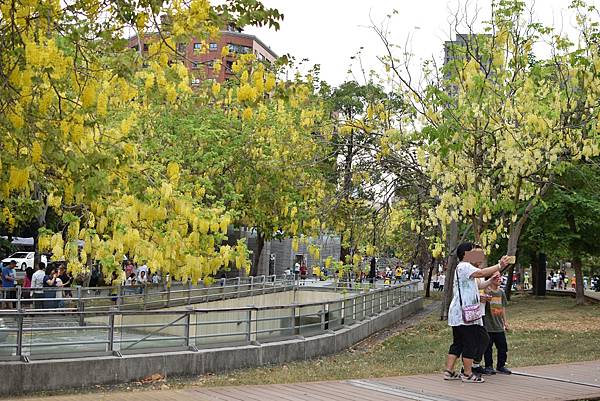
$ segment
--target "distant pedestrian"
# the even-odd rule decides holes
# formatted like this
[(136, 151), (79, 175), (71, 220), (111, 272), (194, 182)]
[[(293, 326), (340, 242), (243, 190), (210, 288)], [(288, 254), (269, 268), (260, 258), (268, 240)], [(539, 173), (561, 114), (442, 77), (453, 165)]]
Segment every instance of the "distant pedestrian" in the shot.
[(439, 283), (438, 290), (439, 292), (443, 292), (444, 290), (445, 281), (446, 277), (444, 273), (442, 273), (439, 277)]
[(110, 287), (111, 287), (110, 294), (113, 305), (116, 305), (118, 300), (118, 294), (119, 284), (118, 276), (116, 271), (113, 271), (111, 276)]
[(67, 270), (64, 264), (60, 264), (58, 270), (59, 276), (58, 276), (62, 282), (63, 287), (66, 289), (62, 291), (63, 298), (64, 297), (72, 297), (72, 292), (68, 289), (72, 286), (73, 278), (71, 274), (67, 272)]
[(31, 286), (33, 288), (34, 308), (37, 309), (42, 309), (44, 306), (42, 301), (35, 301), (35, 299), (39, 299), (44, 298), (44, 292), (43, 292), (45, 273), (46, 265), (42, 262), (38, 262), (38, 270), (32, 275), (32, 279)]
[(3, 307), (10, 309), (12, 304), (12, 308), (16, 308), (16, 274), (15, 269), (17, 264), (15, 260), (11, 260), (7, 266), (3, 267), (1, 271), (2, 279), (2, 286), (4, 294), (4, 298), (8, 300), (13, 299), (12, 301), (3, 302)]
[(43, 297), (44, 299), (43, 304), (45, 309), (51, 309), (56, 307), (56, 303), (55, 299), (57, 294), (56, 290), (57, 284), (58, 273), (57, 269), (53, 268), (48, 268), (44, 277), (43, 288), (44, 286)]
[(397, 266), (395, 270), (395, 277), (394, 284), (403, 282), (402, 281), (403, 269), (399, 266)]
[[(22, 299), (26, 299), (27, 300), (31, 299), (32, 295), (30, 290), (32, 286), (32, 277), (34, 273), (34, 269), (31, 267), (27, 267), (25, 273), (25, 275), (23, 283), (23, 290), (21, 295)], [(30, 305), (32, 301), (27, 301), (27, 304)]]

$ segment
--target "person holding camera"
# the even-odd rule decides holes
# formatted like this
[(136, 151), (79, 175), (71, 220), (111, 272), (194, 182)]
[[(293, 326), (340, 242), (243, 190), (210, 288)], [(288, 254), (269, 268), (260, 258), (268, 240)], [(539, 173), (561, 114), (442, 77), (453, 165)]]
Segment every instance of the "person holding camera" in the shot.
[[(483, 264), (485, 257), (484, 251), (476, 245), (470, 242), (460, 244), (457, 248), (457, 255), (459, 262), (456, 268), (454, 280), (453, 296), (448, 313), (448, 324), (452, 327), (453, 341), (449, 349), (444, 377), (445, 380), (461, 380), (466, 383), (484, 383), (484, 378), (473, 373), (473, 358), (481, 358), (489, 342), (489, 337), (484, 327), (482, 318), (483, 314), (479, 290), (481, 288), (486, 288), (511, 262), (512, 257), (503, 256), (497, 265), (485, 268), (478, 268)], [(454, 365), (461, 355), (463, 360), (464, 372), (460, 375), (454, 371)], [(491, 277), (478, 282), (477, 278)]]

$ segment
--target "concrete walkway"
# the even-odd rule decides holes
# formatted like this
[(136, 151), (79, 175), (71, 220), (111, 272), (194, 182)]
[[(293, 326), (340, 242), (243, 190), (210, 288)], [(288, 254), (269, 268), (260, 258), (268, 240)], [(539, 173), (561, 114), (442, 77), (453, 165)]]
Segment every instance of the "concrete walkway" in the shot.
[(98, 400), (115, 401), (210, 401), (214, 400), (233, 401), (268, 401), (272, 400), (303, 401), (335, 401), (424, 400), (428, 401), (487, 400), (509, 401), (534, 400), (581, 400), (600, 399), (600, 361), (595, 361), (558, 365), (550, 365), (516, 369), (512, 376), (503, 375), (487, 376), (484, 384), (466, 384), (459, 381), (448, 382), (442, 380), (441, 374), (437, 374), (370, 379), (273, 385), (238, 386), (224, 387), (194, 387), (178, 390), (162, 390), (131, 392), (95, 393), (93, 394), (19, 399), (23, 401), (94, 401)]

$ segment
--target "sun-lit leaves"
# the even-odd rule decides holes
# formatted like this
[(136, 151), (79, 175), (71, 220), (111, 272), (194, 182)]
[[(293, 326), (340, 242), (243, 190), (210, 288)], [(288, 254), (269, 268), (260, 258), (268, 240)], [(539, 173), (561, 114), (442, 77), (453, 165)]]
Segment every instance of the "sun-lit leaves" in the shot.
[[(106, 272), (117, 269), (124, 255), (148, 262), (152, 268), (183, 278), (200, 279), (234, 263), (241, 268), (248, 268), (245, 245), (221, 246), (232, 217), (222, 206), (202, 204), (204, 188), (192, 189), (180, 179), (188, 173), (177, 162), (158, 164), (143, 154), (139, 133), (146, 122), (140, 117), (157, 105), (177, 109), (179, 103), (192, 96), (187, 70), (182, 64), (170, 62), (176, 57), (176, 44), (192, 37), (207, 38), (216, 36), (226, 20), (273, 25), (282, 16), (254, 1), (236, 0), (215, 8), (206, 0), (186, 2), (81, 2), (69, 4), (52, 1), (37, 1), (1, 3), (0, 38), (3, 44), (0, 95), (1, 110), (0, 119), (0, 229), (10, 233), (31, 226), (33, 221), (41, 225), (38, 248), (53, 253), (54, 260), (64, 258), (75, 273), (86, 269), (98, 260)], [(143, 38), (159, 29), (162, 34), (151, 41), (147, 53), (130, 48), (123, 35), (126, 31)], [(220, 97), (220, 88), (213, 85), (213, 96)], [(255, 97), (263, 92), (255, 80)]]

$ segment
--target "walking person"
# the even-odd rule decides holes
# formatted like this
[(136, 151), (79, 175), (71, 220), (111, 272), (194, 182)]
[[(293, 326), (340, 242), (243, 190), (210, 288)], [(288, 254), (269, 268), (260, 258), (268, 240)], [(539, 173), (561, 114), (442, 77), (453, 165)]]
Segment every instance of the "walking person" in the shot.
[(56, 307), (56, 302), (54, 298), (56, 298), (56, 291), (54, 290), (57, 286), (58, 271), (54, 268), (48, 268), (45, 274), (43, 284), (44, 289), (43, 294), (44, 301), (43, 302), (43, 307), (46, 309), (51, 309)]
[(9, 309), (14, 308), (16, 309), (16, 274), (15, 270), (17, 262), (15, 260), (11, 260), (7, 266), (3, 267), (1, 271), (1, 275), (3, 292), (4, 297), (7, 301), (3, 303), (3, 308)]
[(403, 269), (399, 266), (397, 266), (395, 270), (395, 277), (394, 284), (401, 283), (402, 281)]
[[(482, 354), (482, 349), (489, 342), (489, 338), (483, 325), (480, 295), (476, 278), (495, 277), (499, 276), (501, 271), (508, 265), (508, 257), (504, 256), (497, 265), (481, 269), (477, 268), (485, 259), (484, 251), (472, 243), (461, 243), (456, 250), (459, 262), (455, 274), (453, 297), (450, 306), (448, 316), (448, 324), (452, 327), (453, 341), (449, 349), (446, 366), (444, 373), (444, 380), (461, 380), (466, 383), (481, 383), (485, 380), (472, 372), (473, 359)], [(455, 373), (454, 368), (457, 359), (462, 356), (464, 370), (462, 374)], [(492, 279), (490, 279), (481, 284), (487, 286)]]
[[(489, 375), (497, 372), (505, 374), (510, 374), (512, 373), (506, 366), (508, 347), (505, 332), (509, 329), (506, 317), (506, 312), (507, 301), (505, 293), (500, 287), (500, 280), (494, 279), (491, 284), (487, 293), (491, 297), (486, 304), (485, 326), (490, 338), (485, 354), (485, 366), (484, 373)], [(493, 368), (493, 347), (495, 344), (497, 351), (497, 360), (496, 369)]]
[(68, 289), (72, 286), (73, 279), (72, 275), (68, 273), (66, 268), (64, 264), (60, 264), (58, 270), (58, 276), (62, 282), (62, 286), (67, 289), (65, 289), (62, 293), (63, 297), (67, 298), (68, 297), (72, 297), (72, 292)]
[(111, 276), (110, 287), (111, 287), (110, 294), (113, 305), (117, 305), (119, 289), (119, 284), (118, 276), (116, 271), (113, 271)]
[(34, 300), (44, 298), (44, 293), (42, 288), (44, 287), (45, 270), (46, 266), (44, 262), (39, 262), (37, 267), (38, 267), (37, 271), (32, 275), (31, 286), (33, 288), (34, 308), (37, 309), (42, 309), (44, 306), (42, 301), (38, 301)]
[(442, 273), (441, 275), (440, 273), (439, 280), (438, 291), (441, 292), (445, 291), (444, 290), (444, 286), (446, 277), (444, 273)]
[(31, 305), (31, 301), (28, 301), (31, 299), (32, 295), (31, 290), (30, 292), (32, 285), (32, 277), (34, 273), (34, 269), (30, 267), (26, 267), (25, 275), (23, 283), (23, 290), (21, 295), (22, 299), (27, 300), (25, 303), (27, 305)]

